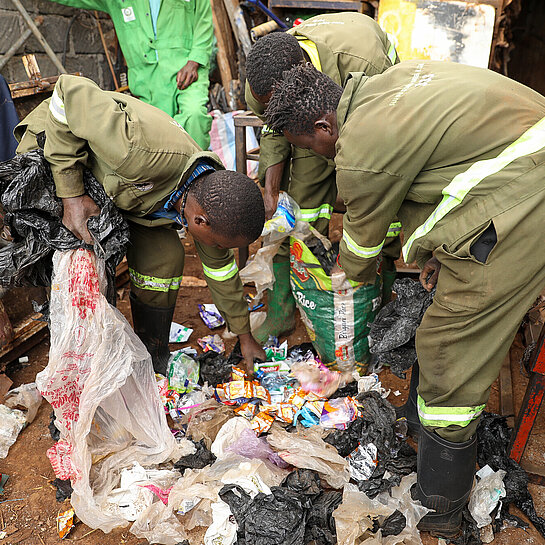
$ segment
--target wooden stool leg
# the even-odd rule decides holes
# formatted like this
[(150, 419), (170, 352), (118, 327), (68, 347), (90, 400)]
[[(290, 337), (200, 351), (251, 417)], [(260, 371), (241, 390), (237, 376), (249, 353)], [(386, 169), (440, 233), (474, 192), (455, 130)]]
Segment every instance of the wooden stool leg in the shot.
[[(236, 170), (241, 173), (247, 174), (246, 149), (246, 126), (239, 126), (235, 125), (235, 138), (236, 160)], [(239, 269), (242, 269), (246, 264), (249, 254), (249, 248), (248, 246), (239, 248), (239, 264), (238, 262)]]

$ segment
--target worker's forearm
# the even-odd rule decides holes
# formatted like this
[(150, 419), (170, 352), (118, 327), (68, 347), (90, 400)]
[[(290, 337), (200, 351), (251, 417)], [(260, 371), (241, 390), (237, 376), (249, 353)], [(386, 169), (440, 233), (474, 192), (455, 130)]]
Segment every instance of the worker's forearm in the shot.
[(265, 175), (265, 184), (264, 197), (266, 218), (270, 220), (276, 209), (284, 170), (286, 161), (281, 162), (273, 165), (268, 168)]

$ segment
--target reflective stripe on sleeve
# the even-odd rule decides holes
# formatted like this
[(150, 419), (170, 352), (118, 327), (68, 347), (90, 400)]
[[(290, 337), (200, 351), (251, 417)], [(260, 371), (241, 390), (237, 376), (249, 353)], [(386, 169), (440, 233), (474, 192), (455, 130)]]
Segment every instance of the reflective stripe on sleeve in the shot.
[(65, 113), (64, 104), (58, 95), (56, 87), (53, 92), (49, 106), (50, 111), (55, 119), (61, 123), (67, 125), (67, 119)]
[(262, 135), (269, 134), (275, 134), (275, 131), (271, 130), (268, 126), (267, 124), (264, 124), (261, 129), (261, 133)]
[(395, 222), (391, 224), (390, 224), (386, 237), (389, 238), (395, 237), (399, 236), (402, 227), (401, 222)]
[(332, 205), (324, 204), (316, 208), (310, 209), (300, 209), (301, 215), (301, 220), (307, 222), (313, 222), (320, 218), (330, 219), (333, 209)]
[(418, 395), (418, 414), (422, 425), (432, 427), (447, 427), (451, 425), (457, 425), (463, 427), (467, 426), (474, 420), (479, 417), (485, 407), (485, 404), (471, 407), (431, 407), (427, 406), (422, 398)]
[(359, 257), (366, 258), (372, 258), (378, 256), (384, 244), (383, 240), (378, 246), (372, 247), (364, 247), (357, 244), (348, 234), (345, 229), (343, 232), (343, 240), (348, 248), (351, 252)]
[(440, 203), (423, 224), (418, 227), (407, 241), (403, 247), (403, 255), (406, 262), (412, 261), (411, 250), (413, 245), (416, 240), (428, 234), (438, 222), (444, 218), (448, 213), (461, 204), (466, 195), (485, 178), (500, 171), (513, 161), (526, 155), (536, 152), (545, 147), (545, 117), (528, 130), (518, 139), (510, 145), (495, 158), (475, 162), (465, 171), (457, 175), (442, 191), (443, 197)]
[(129, 272), (131, 281), (134, 286), (143, 290), (165, 292), (172, 290), (178, 290), (182, 281), (183, 275), (171, 278), (163, 278), (144, 275), (138, 272), (133, 269), (129, 268)]
[(387, 32), (387, 36), (389, 41), (389, 46), (388, 50), (387, 55), (393, 66), (398, 58), (395, 46), (395, 44), (396, 39), (392, 34), (388, 33)]
[(221, 268), (215, 269), (202, 264), (204, 273), (207, 277), (213, 280), (220, 281), (225, 281), (235, 276), (238, 272), (238, 268), (236, 263), (233, 258), (233, 260), (231, 263)]

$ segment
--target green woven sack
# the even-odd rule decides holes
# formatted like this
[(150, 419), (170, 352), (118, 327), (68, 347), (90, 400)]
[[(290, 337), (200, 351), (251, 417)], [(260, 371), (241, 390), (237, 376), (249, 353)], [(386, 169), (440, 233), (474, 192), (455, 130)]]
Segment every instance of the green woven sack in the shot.
[(294, 237), (290, 237), (290, 277), (291, 289), (312, 342), (324, 364), (342, 372), (351, 372), (357, 370), (361, 375), (366, 372), (369, 359), (368, 335), (370, 324), (374, 319), (380, 305), (381, 281), (378, 275), (374, 285), (365, 285), (342, 278), (334, 278), (327, 275), (317, 259), (304, 242)]

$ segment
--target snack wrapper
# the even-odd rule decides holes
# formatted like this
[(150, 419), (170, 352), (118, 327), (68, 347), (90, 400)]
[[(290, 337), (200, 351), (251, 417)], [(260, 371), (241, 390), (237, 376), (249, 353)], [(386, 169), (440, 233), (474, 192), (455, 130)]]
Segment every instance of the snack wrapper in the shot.
[(257, 405), (249, 403), (244, 403), (238, 407), (233, 410), (239, 416), (241, 416), (251, 420), (255, 416), (257, 412)]
[(211, 329), (214, 329), (221, 326), (225, 324), (225, 321), (214, 304), (198, 304), (199, 314), (205, 325)]
[(198, 339), (197, 342), (204, 352), (212, 351), (222, 354), (225, 350), (225, 344), (222, 338), (217, 334), (212, 335), (208, 335)]
[(351, 397), (347, 397), (345, 398), (338, 398), (327, 401), (323, 403), (323, 408), (320, 419), (320, 425), (326, 428), (333, 428), (343, 430), (347, 428), (349, 423), (356, 419), (358, 414), (358, 409), (357, 402)]
[(257, 435), (268, 432), (272, 425), (275, 419), (273, 416), (264, 411), (260, 411), (250, 422), (251, 427), (256, 434)]

